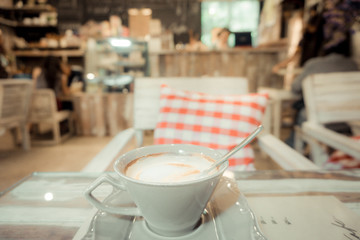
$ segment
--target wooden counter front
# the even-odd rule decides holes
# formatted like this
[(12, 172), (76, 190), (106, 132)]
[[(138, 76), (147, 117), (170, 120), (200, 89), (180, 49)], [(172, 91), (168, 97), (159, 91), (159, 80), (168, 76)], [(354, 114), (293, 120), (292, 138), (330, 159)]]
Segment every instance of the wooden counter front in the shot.
[(283, 86), (282, 77), (272, 73), (271, 70), (274, 65), (285, 58), (286, 48), (253, 48), (247, 47), (245, 48), (235, 48), (227, 50), (218, 51), (214, 50), (208, 51), (172, 51), (150, 52), (149, 54), (151, 69), (151, 76), (155, 77), (186, 76), (194, 77), (205, 76), (236, 76), (247, 77), (249, 80), (249, 91), (256, 92), (258, 87), (271, 87), (280, 88)]
[(133, 93), (103, 93), (99, 92), (97, 93), (80, 93), (73, 96), (72, 99), (74, 107), (76, 127), (77, 135), (88, 136), (115, 136), (120, 131), (132, 126), (132, 113)]

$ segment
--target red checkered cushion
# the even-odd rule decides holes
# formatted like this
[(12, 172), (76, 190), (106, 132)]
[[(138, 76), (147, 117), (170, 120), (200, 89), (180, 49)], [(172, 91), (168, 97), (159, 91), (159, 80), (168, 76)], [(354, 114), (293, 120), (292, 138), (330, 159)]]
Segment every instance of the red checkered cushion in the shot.
[[(253, 94), (230, 96), (218, 96), (201, 93), (173, 89), (163, 84), (161, 88), (160, 113), (154, 135), (155, 144), (192, 144), (205, 146), (225, 152), (232, 148), (251, 133), (261, 122), (266, 106), (268, 98), (267, 94)], [(254, 169), (253, 165), (254, 155), (252, 148), (248, 145), (238, 152), (229, 159), (230, 166), (239, 169)]]
[[(356, 159), (353, 157), (339, 150), (336, 150), (331, 154), (329, 158), (324, 165), (325, 170), (326, 169), (349, 169), (360, 168), (360, 159)], [(354, 136), (353, 139), (360, 143), (360, 136)]]

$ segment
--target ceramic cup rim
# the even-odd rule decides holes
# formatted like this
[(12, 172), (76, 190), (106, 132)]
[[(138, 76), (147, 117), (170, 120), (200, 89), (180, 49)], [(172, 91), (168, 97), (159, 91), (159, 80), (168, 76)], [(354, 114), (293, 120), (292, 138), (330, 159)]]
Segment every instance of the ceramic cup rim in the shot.
[[(212, 152), (212, 154), (216, 155), (216, 159), (213, 160), (217, 160), (224, 155), (221, 155), (217, 150), (210, 148), (202, 146), (189, 144), (163, 144), (159, 145), (152, 145), (140, 147), (132, 150), (118, 157), (113, 166), (116, 173), (121, 177), (128, 181), (135, 183), (144, 185), (159, 186), (179, 186), (192, 185), (192, 184), (208, 180), (209, 179), (214, 178), (222, 174), (227, 169), (229, 164), (228, 161), (224, 162), (220, 167), (219, 170), (212, 174), (197, 179), (178, 182), (156, 182), (140, 180), (135, 179), (127, 176), (120, 170), (118, 166), (124, 158), (137, 152), (143, 151), (146, 149), (156, 149), (160, 148), (164, 149), (175, 149), (179, 150), (182, 148), (194, 148), (201, 149)], [(165, 150), (160, 152), (166, 152)], [(156, 151), (155, 153), (161, 151)], [(173, 152), (172, 150), (168, 152)], [(194, 153), (196, 151), (191, 151)]]

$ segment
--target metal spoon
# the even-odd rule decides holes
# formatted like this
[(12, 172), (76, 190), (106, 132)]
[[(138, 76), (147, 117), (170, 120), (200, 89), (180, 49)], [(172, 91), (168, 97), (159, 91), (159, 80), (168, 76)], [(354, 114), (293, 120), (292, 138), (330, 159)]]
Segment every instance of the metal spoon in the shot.
[(209, 168), (206, 169), (201, 172), (203, 174), (207, 174), (209, 173), (217, 167), (219, 166), (226, 161), (230, 157), (245, 146), (253, 140), (263, 128), (262, 124), (261, 126), (260, 124), (254, 131), (239, 144), (237, 145), (233, 148), (226, 154), (220, 159), (212, 164)]

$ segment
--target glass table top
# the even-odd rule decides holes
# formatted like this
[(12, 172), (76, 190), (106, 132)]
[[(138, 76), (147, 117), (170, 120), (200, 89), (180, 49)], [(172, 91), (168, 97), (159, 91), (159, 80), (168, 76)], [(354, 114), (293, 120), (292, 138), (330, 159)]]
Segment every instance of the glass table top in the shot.
[[(94, 215), (94, 208), (83, 198), (83, 192), (87, 186), (103, 173), (61, 172), (45, 173), (34, 173), (0, 194), (0, 239), (72, 239), (83, 224)], [(334, 196), (354, 212), (360, 216), (360, 170), (355, 171), (264, 171), (242, 172), (227, 172), (227, 176), (235, 179), (239, 189), (247, 197), (292, 196)], [(107, 197), (112, 191), (112, 187), (104, 185), (93, 194), (101, 200)]]

